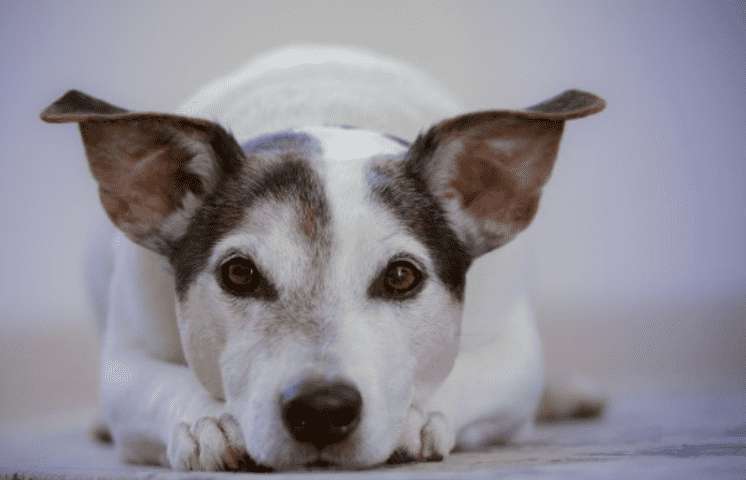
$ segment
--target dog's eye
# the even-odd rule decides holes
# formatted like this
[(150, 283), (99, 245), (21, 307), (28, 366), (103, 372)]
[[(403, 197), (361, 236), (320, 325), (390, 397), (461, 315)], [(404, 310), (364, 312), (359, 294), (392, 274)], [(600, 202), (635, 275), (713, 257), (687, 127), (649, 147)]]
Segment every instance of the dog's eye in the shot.
[(419, 268), (411, 262), (406, 260), (396, 260), (388, 265), (382, 277), (382, 292), (384, 296), (396, 298), (406, 298), (412, 295), (422, 283), (423, 275)]
[(234, 295), (241, 296), (248, 296), (254, 294), (260, 287), (262, 283), (262, 277), (252, 261), (243, 257), (233, 257), (222, 264), (219, 271), (221, 285), (225, 290)]

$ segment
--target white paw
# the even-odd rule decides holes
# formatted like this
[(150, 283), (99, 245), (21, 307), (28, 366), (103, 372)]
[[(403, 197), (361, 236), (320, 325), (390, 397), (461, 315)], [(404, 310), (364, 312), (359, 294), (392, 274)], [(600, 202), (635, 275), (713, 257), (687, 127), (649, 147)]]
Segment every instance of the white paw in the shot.
[(430, 412), (425, 416), (417, 408), (411, 408), (406, 425), (400, 441), (400, 445), (392, 457), (391, 462), (396, 463), (407, 461), (442, 461), (450, 452), (454, 448), (455, 436), (445, 416), (439, 412)]
[(430, 461), (438, 461), (442, 460), (450, 453), (454, 446), (455, 440), (454, 434), (445, 416), (439, 412), (433, 412), (428, 415), (427, 421), (421, 431), (421, 458)]
[(183, 422), (178, 425), (172, 435), (167, 448), (167, 457), (171, 468), (178, 470), (211, 471), (238, 470), (245, 466), (249, 460), (242, 434), (238, 424), (232, 416), (225, 414), (218, 419), (211, 417), (202, 417), (191, 426)]

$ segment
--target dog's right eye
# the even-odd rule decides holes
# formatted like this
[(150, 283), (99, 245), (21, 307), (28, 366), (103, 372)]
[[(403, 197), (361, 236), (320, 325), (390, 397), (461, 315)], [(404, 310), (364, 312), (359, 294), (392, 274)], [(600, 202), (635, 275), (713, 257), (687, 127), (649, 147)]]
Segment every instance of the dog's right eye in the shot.
[(221, 266), (219, 271), (220, 283), (223, 289), (232, 294), (238, 296), (252, 296), (257, 294), (261, 289), (263, 283), (263, 279), (256, 266), (250, 259), (243, 257), (233, 257), (224, 262)]

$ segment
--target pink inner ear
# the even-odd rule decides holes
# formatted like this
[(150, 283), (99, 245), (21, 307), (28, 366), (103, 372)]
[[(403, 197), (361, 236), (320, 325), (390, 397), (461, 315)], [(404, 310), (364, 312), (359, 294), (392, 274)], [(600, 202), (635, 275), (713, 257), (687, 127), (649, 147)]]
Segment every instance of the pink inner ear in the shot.
[(164, 113), (132, 112), (97, 99), (72, 89), (42, 112), (42, 120), (55, 123), (78, 122), (92, 173), (98, 182), (101, 201), (110, 218), (129, 238), (147, 248), (167, 254), (178, 236), (183, 234), (206, 191), (214, 188), (219, 177), (239, 168), (244, 157), (234, 137), (218, 125), (206, 120)]
[(92, 172), (99, 183), (101, 201), (111, 220), (133, 240), (151, 248), (163, 241), (163, 220), (181, 208), (184, 197), (189, 192), (199, 196), (204, 190), (199, 176), (188, 171), (189, 161), (194, 154), (173, 140), (174, 132), (164, 132), (165, 126), (154, 121), (152, 126), (141, 120), (135, 125), (128, 122), (94, 122), (81, 124), (81, 130)]
[(478, 222), (480, 226), (479, 238), (473, 239), (481, 245), (474, 248), (478, 251), (483, 252), (508, 242), (513, 236), (528, 226), (536, 214), (542, 187), (549, 177), (557, 153), (563, 125), (561, 121), (519, 118), (507, 114), (499, 116), (485, 116), (471, 120), (485, 120), (467, 122), (461, 119), (453, 123), (445, 122), (437, 127), (441, 146), (447, 146), (440, 152), (447, 151), (448, 142), (460, 142), (462, 148), (450, 161), (454, 164), (453, 174), (444, 195), (451, 198), (455, 195), (459, 199), (463, 212)]

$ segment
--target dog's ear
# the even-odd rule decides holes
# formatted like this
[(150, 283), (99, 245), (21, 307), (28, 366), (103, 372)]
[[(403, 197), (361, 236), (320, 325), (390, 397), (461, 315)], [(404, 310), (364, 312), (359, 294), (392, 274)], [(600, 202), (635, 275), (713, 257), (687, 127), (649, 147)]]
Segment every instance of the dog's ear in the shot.
[(537, 210), (542, 188), (549, 177), (557, 154), (565, 120), (583, 117), (601, 111), (606, 103), (597, 96), (585, 92), (572, 90), (522, 111), (489, 111), (466, 114), (440, 122), (418, 137), (408, 152), (406, 167), (409, 173), (420, 178), (441, 203), (449, 220), (464, 242), (470, 255), (477, 256), (505, 244), (530, 223)]
[(42, 112), (41, 119), (53, 123), (78, 122), (91, 170), (98, 183), (102, 204), (113, 223), (135, 242), (152, 250), (168, 255), (176, 242), (185, 232), (191, 217), (207, 195), (213, 190), (221, 177), (237, 169), (243, 160), (243, 153), (234, 138), (220, 126), (208, 121), (167, 114), (130, 112), (77, 91), (70, 91)]

